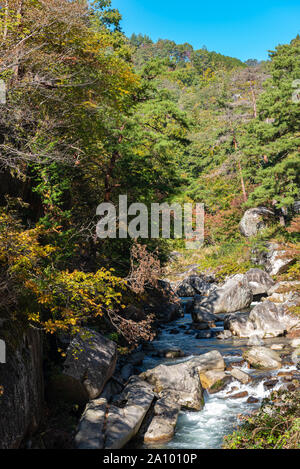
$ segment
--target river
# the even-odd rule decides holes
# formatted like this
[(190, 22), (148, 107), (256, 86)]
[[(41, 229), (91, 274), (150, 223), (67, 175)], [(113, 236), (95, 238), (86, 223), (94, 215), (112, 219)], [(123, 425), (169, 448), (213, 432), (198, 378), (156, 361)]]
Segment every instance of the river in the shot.
[[(241, 369), (252, 375), (253, 379), (250, 384), (244, 385), (235, 380), (227, 385), (225, 389), (215, 394), (209, 395), (205, 390), (205, 406), (200, 412), (182, 411), (179, 416), (173, 440), (165, 444), (151, 446), (151, 448), (178, 449), (216, 449), (222, 447), (223, 437), (236, 429), (239, 421), (238, 415), (249, 413), (259, 406), (263, 398), (268, 396), (271, 392), (264, 389), (264, 381), (277, 374), (278, 370), (270, 372), (260, 372), (242, 365)], [(192, 329), (192, 320), (190, 314), (185, 314), (182, 318), (162, 326), (157, 337), (151, 344), (156, 349), (180, 348), (187, 355), (182, 359), (165, 359), (154, 356), (155, 354), (147, 353), (143, 365), (142, 370), (153, 368), (162, 363), (169, 365), (181, 362), (212, 350), (218, 350), (222, 354), (226, 364), (242, 360), (242, 354), (247, 346), (248, 339), (220, 340), (216, 338), (204, 339), (197, 339), (196, 335), (200, 332)], [(248, 396), (240, 399), (232, 399), (227, 396), (232, 387), (237, 388), (233, 393), (248, 391)], [(284, 343), (286, 339), (282, 338), (264, 340), (266, 345), (270, 345), (274, 343)], [(249, 395), (258, 399), (258, 403), (254, 404), (246, 403)], [(216, 323), (216, 330), (223, 331), (223, 322)], [(284, 366), (281, 371), (289, 371), (297, 368), (292, 366)], [(274, 390), (283, 385), (280, 381), (273, 389)]]

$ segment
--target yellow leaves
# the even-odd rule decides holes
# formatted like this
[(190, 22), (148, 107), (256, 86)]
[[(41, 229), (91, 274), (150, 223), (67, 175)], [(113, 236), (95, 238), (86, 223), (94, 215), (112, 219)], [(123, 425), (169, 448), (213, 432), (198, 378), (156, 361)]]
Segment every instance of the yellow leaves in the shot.
[(39, 304), (44, 305), (51, 304), (53, 300), (53, 296), (52, 295), (48, 293), (49, 294), (43, 294), (43, 293), (39, 296), (38, 300)]
[(91, 101), (84, 101), (82, 104), (83, 107), (97, 109), (99, 106), (99, 104)]
[(69, 324), (74, 326), (78, 323), (77, 322), (76, 318), (70, 318), (69, 320)]
[(28, 315), (28, 318), (30, 322), (32, 322), (39, 323), (40, 321), (40, 313), (32, 313)]
[(0, 212), (0, 260), (6, 263), (6, 270), (17, 291), (21, 292), (22, 300), (27, 302), (25, 308), (27, 308), (26, 316), (28, 321), (44, 329), (47, 333), (52, 334), (59, 332), (70, 332), (74, 334), (80, 331), (80, 327), (89, 320), (102, 317), (106, 311), (119, 308), (122, 297), (122, 292), (126, 287), (125, 282), (120, 278), (114, 275), (113, 269), (109, 271), (103, 268), (94, 273), (75, 270), (71, 272), (67, 270), (62, 271), (56, 270), (48, 259), (46, 265), (43, 260), (51, 255), (57, 249), (50, 245), (41, 245), (40, 240), (43, 230), (39, 227), (32, 229), (26, 230), (11, 216)]
[(60, 354), (62, 357), (66, 357), (66, 353), (60, 348), (57, 349)]
[[(64, 332), (71, 331), (73, 334), (79, 332), (81, 325), (89, 319), (102, 317), (106, 309), (113, 309), (124, 306), (120, 304), (122, 296), (121, 290), (125, 289), (125, 285), (122, 279), (114, 276), (112, 272), (104, 269), (101, 269), (95, 273), (87, 273), (76, 270), (72, 272), (67, 271), (53, 271), (46, 281), (41, 282), (30, 279), (26, 279), (24, 285), (30, 292), (35, 294), (36, 302), (43, 311), (43, 314), (39, 313), (30, 313), (27, 318), (32, 322), (37, 323), (44, 328), (47, 333), (53, 334), (58, 331)], [(51, 315), (52, 319), (42, 320), (45, 313)]]

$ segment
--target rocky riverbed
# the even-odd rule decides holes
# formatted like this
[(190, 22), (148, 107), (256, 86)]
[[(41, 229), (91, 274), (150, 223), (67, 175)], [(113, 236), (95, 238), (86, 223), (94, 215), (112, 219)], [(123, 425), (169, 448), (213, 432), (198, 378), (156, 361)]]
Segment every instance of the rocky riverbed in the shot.
[[(162, 363), (168, 366), (183, 362), (213, 351), (219, 351), (225, 362), (225, 373), (229, 379), (223, 388), (218, 392), (204, 391), (204, 405), (201, 411), (182, 410), (179, 414), (174, 436), (170, 442), (151, 444), (151, 448), (183, 448), (188, 449), (221, 448), (224, 435), (232, 432), (238, 425), (238, 415), (249, 413), (259, 407), (263, 398), (267, 397), (272, 391), (292, 381), (291, 376), (300, 378), (296, 366), (289, 361), (288, 355), (292, 350), (290, 346), (290, 340), (282, 337), (264, 340), (264, 346), (270, 349), (280, 347), (286, 356), (279, 369), (273, 370), (260, 370), (253, 368), (249, 368), (249, 364), (243, 359), (243, 353), (252, 348), (248, 346), (248, 339), (232, 338), (228, 340), (220, 340), (214, 335), (223, 330), (223, 322), (218, 322), (212, 330), (214, 336), (206, 339), (197, 339), (198, 331), (193, 326), (190, 314), (186, 314), (181, 318), (170, 324), (163, 326), (156, 340), (152, 343), (153, 351), (146, 354), (142, 369), (151, 369)], [(159, 357), (159, 352), (165, 349), (184, 351), (187, 356), (183, 358), (171, 359)], [(242, 382), (231, 375), (230, 370), (241, 370), (245, 375), (250, 377), (248, 382)]]
[(134, 353), (118, 359), (117, 364), (114, 344), (96, 333), (84, 346), (84, 354), (73, 359), (71, 343), (67, 357), (65, 374), (74, 389), (90, 398), (80, 421), (75, 439), (76, 448), (116, 449), (125, 447), (180, 448), (192, 449), (201, 448), (221, 448), (224, 436), (232, 431), (239, 425), (239, 415), (252, 413), (273, 390), (282, 389), (294, 390), (300, 386), (299, 356), (300, 346), (299, 334), (300, 328), (299, 317), (292, 314), (290, 308), (300, 303), (297, 282), (288, 284), (288, 293), (281, 293), (282, 285), (276, 284), (267, 273), (259, 269), (252, 269), (245, 274), (233, 275), (220, 285), (211, 277), (191, 275), (179, 284), (171, 286), (177, 295), (181, 294), (182, 309), (178, 309), (177, 319), (169, 322), (161, 319), (155, 340), (143, 344)]

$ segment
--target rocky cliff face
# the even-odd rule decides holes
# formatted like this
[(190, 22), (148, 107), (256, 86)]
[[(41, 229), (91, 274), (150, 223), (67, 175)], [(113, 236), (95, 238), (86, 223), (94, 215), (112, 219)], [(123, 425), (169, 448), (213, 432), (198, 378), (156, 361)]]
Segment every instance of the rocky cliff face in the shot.
[(42, 338), (40, 332), (31, 328), (26, 330), (17, 322), (6, 321), (1, 325), (0, 338), (6, 342), (6, 363), (0, 364), (0, 384), (3, 388), (3, 393), (0, 398), (0, 449), (11, 449), (18, 448), (25, 437), (36, 430), (42, 415), (43, 401), (42, 345)]

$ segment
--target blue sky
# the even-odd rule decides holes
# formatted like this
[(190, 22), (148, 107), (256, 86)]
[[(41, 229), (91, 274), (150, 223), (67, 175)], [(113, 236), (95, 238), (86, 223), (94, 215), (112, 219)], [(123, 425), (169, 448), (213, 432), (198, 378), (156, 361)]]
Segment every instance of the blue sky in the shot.
[(128, 35), (141, 32), (148, 35), (154, 40), (160, 38), (173, 40), (179, 43), (189, 42), (196, 49), (206, 45), (208, 49), (245, 60), (249, 58), (267, 59), (269, 50), (273, 50), (276, 45), (290, 42), (300, 31), (300, 0), (251, 0), (222, 0), (205, 0), (142, 0), (112, 0), (112, 6), (119, 9), (123, 16), (122, 27), (124, 32)]

